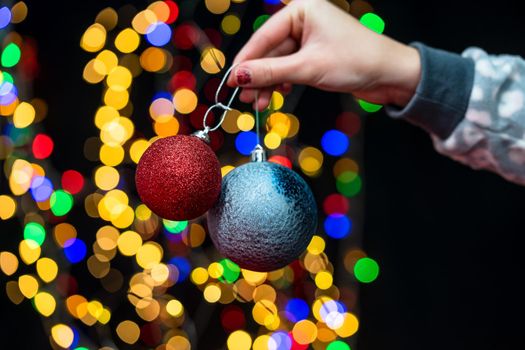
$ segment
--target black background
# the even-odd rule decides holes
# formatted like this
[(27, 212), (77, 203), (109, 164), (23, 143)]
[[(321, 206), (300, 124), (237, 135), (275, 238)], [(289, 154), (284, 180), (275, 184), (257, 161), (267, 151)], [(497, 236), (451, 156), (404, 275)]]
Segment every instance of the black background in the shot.
[[(514, 344), (524, 345), (523, 317), (525, 288), (522, 280), (523, 254), (524, 189), (487, 172), (475, 171), (435, 153), (428, 134), (404, 122), (391, 120), (381, 112), (366, 117), (364, 132), (364, 179), (365, 187), (364, 250), (380, 262), (381, 274), (377, 281), (360, 289), (361, 324), (357, 346), (358, 350), (429, 349), (512, 349)], [(27, 1), (31, 13), (19, 29), (23, 34), (33, 36), (38, 44), (41, 73), (35, 84), (35, 96), (44, 98), (49, 103), (49, 116), (43, 125), (57, 143), (53, 160), (56, 169), (74, 168), (87, 171), (92, 167), (82, 159), (83, 140), (97, 134), (91, 120), (100, 98), (100, 88), (82, 82), (82, 70), (89, 57), (79, 47), (80, 36), (102, 8), (113, 5), (116, 9), (126, 1), (61, 1)], [(458, 53), (470, 46), (478, 46), (493, 54), (503, 53), (525, 55), (523, 20), (520, 1), (472, 1), (447, 2), (411, 1), (372, 1), (375, 10), (387, 23), (385, 33), (403, 42), (421, 41), (429, 45)], [(27, 301), (16, 307), (2, 296), (0, 342), (14, 344), (20, 349), (45, 349), (49, 344), (38, 317)], [(320, 139), (314, 130), (322, 118), (308, 119), (308, 112), (317, 115), (323, 112), (322, 105), (338, 100), (333, 95), (311, 90), (304, 97), (317, 93), (325, 102), (318, 105), (303, 97), (297, 115), (303, 116), (304, 139)], [(6, 236), (19, 225), (13, 222), (2, 225), (1, 234)], [(12, 251), (17, 241), (3, 237), (2, 241)], [(146, 1), (133, 1), (138, 9), (148, 6)], [(150, 88), (153, 82), (144, 80), (140, 89)], [(246, 39), (240, 35), (239, 45)]]

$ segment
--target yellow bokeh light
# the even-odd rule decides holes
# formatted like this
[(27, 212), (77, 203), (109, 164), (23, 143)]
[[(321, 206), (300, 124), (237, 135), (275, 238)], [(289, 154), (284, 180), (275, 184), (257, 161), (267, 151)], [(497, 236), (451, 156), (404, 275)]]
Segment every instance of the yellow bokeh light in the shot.
[(150, 274), (156, 286), (160, 285), (167, 281), (168, 277), (169, 279), (170, 271), (166, 264), (160, 263), (152, 266), (150, 270)]
[(241, 269), (242, 274), (247, 283), (256, 286), (262, 283), (267, 279), (268, 273), (264, 272), (259, 272), (243, 269)]
[(272, 338), (268, 335), (261, 335), (256, 338), (253, 344), (253, 350), (269, 350), (269, 343), (271, 339)]
[(38, 291), (39, 285), (39, 284), (36, 278), (30, 275), (23, 275), (19, 277), (18, 281), (18, 285), (21, 292), (25, 297), (29, 299), (34, 297)]
[(255, 303), (252, 310), (252, 315), (254, 319), (258, 324), (263, 325), (269, 325), (275, 322), (279, 318), (277, 314), (277, 308), (273, 302), (266, 300), (262, 300)]
[(243, 113), (238, 116), (237, 121), (237, 127), (242, 131), (250, 131), (255, 125), (255, 119), (252, 114), (247, 113)]
[(284, 97), (280, 92), (276, 91), (274, 91), (272, 95), (269, 108), (273, 110), (278, 110), (282, 108), (284, 104)]
[(118, 120), (120, 116), (118, 110), (110, 106), (101, 106), (97, 111), (95, 115), (95, 125), (100, 129), (101, 129), (107, 124), (113, 122), (118, 122)]
[(139, 339), (140, 333), (140, 328), (135, 322), (128, 320), (120, 322), (116, 329), (117, 334), (121, 340), (128, 344), (133, 344)]
[(132, 79), (132, 75), (130, 71), (125, 67), (121, 66), (117, 66), (110, 71), (106, 80), (108, 85), (112, 90), (119, 91), (123, 91), (127, 89), (131, 85)]
[(172, 63), (171, 56), (166, 50), (160, 48), (154, 47), (149, 47), (141, 53), (139, 61), (143, 69), (150, 72), (160, 72), (169, 68)]
[(140, 43), (140, 37), (138, 33), (134, 30), (130, 28), (126, 28), (119, 33), (115, 39), (115, 45), (117, 49), (123, 53), (130, 53), (136, 50)]
[(154, 130), (156, 134), (160, 137), (165, 137), (177, 135), (179, 130), (180, 125), (178, 120), (174, 117), (170, 117), (169, 119), (164, 122), (155, 122), (154, 125)]
[(232, 35), (238, 32), (240, 28), (241, 24), (239, 17), (233, 14), (229, 14), (231, 15), (226, 15), (223, 19), (221, 23), (221, 27), (224, 33), (231, 35)]
[(17, 282), (13, 281), (10, 281), (6, 283), (6, 293), (10, 301), (16, 305), (20, 304), (24, 299), (24, 295), (22, 294), (20, 290)]
[(151, 10), (156, 16), (157, 20), (161, 22), (165, 22), (169, 19), (170, 13), (170, 9), (168, 5), (163, 1), (156, 1), (154, 2), (148, 6), (148, 10)]
[(100, 159), (102, 163), (108, 166), (116, 166), (120, 164), (124, 159), (125, 152), (123, 148), (119, 145), (114, 147), (104, 144), (100, 150)]
[(343, 314), (344, 318), (344, 322), (339, 328), (335, 329), (335, 331), (340, 337), (345, 338), (349, 337), (353, 335), (358, 331), (359, 327), (359, 322), (356, 316), (350, 313), (345, 313)]
[(143, 154), (147, 149), (150, 145), (150, 144), (147, 140), (143, 139), (138, 139), (132, 143), (129, 153), (130, 153), (130, 158), (131, 158), (133, 162), (138, 163)]
[(40, 256), (41, 252), (41, 248), (35, 241), (30, 239), (26, 239), (21, 241), (19, 245), (19, 254), (22, 260), (25, 264), (29, 265), (37, 261)]
[(270, 149), (276, 149), (280, 146), (281, 142), (281, 138), (277, 133), (273, 132), (270, 132), (266, 134), (264, 138), (264, 144)]
[(300, 153), (298, 159), (302, 170), (308, 175), (319, 171), (323, 164), (323, 160), (324, 158), (322, 152), (316, 148), (312, 147), (305, 147)]
[(97, 56), (94, 61), (93, 67), (96, 72), (101, 75), (106, 75), (110, 73), (113, 69), (117, 67), (118, 63), (118, 58), (115, 53), (109, 50), (102, 50)]
[(229, 111), (227, 111), (227, 112), (223, 122), (221, 126), (223, 130), (230, 134), (232, 134), (236, 133), (240, 131), (237, 124), (237, 120), (241, 113), (240, 111), (233, 109)]
[(37, 294), (36, 294), (34, 298), (34, 304), (39, 313), (46, 317), (48, 317), (54, 313), (56, 306), (56, 302), (54, 297), (50, 294), (46, 292), (41, 292)]
[(200, 224), (192, 223), (190, 227), (190, 230), (186, 232), (188, 233), (183, 233), (183, 237), (182, 238), (184, 243), (188, 246), (193, 248), (201, 246), (204, 242), (206, 235), (205, 229)]
[(175, 317), (179, 317), (183, 314), (184, 310), (184, 308), (181, 302), (175, 299), (169, 301), (166, 305), (166, 310), (171, 316)]
[(217, 284), (213, 283), (209, 283), (205, 288), (203, 294), (205, 300), (210, 303), (214, 303), (218, 301), (220, 299), (221, 295), (221, 290), (220, 288)]
[(163, 253), (163, 249), (158, 243), (149, 241), (151, 242), (147, 242), (139, 248), (136, 254), (136, 258), (138, 265), (144, 268), (148, 269), (157, 264), (162, 260)]
[(11, 9), (11, 23), (16, 24), (22, 22), (26, 17), (28, 13), (28, 8), (24, 1), (18, 1)]
[(96, 17), (95, 22), (100, 24), (104, 26), (107, 31), (114, 29), (117, 24), (118, 19), (118, 15), (116, 11), (112, 8), (108, 7), (99, 12)]
[(73, 342), (74, 338), (74, 333), (72, 329), (68, 326), (63, 324), (58, 324), (53, 326), (51, 330), (51, 334), (52, 338), (56, 344), (63, 348), (69, 348)]
[(269, 301), (273, 303), (276, 299), (276, 293), (275, 289), (271, 286), (267, 284), (264, 284), (259, 286), (255, 289), (253, 293), (253, 298), (255, 302), (264, 300)]
[(177, 111), (182, 114), (188, 114), (194, 111), (197, 105), (198, 101), (197, 95), (191, 90), (186, 88), (182, 88), (177, 90), (174, 94), (173, 99), (173, 103), (176, 110)]
[(148, 30), (149, 26), (157, 22), (158, 20), (156, 13), (150, 9), (145, 10), (141, 11), (133, 18), (132, 22), (132, 26), (135, 31), (141, 34), (146, 34)]
[(118, 171), (114, 168), (109, 166), (100, 166), (96, 171), (94, 177), (96, 186), (101, 189), (107, 191), (113, 189), (118, 185), (120, 178)]
[(228, 173), (234, 169), (235, 169), (235, 167), (231, 165), (228, 165), (221, 167), (221, 176), (223, 177), (227, 175)]
[(314, 323), (309, 320), (301, 320), (294, 325), (292, 332), (293, 337), (296, 342), (302, 345), (306, 345), (314, 342), (317, 337), (317, 327)]
[(190, 276), (191, 279), (193, 283), (197, 285), (201, 285), (207, 282), (208, 278), (208, 273), (206, 269), (202, 267), (196, 267), (192, 272)]
[(327, 271), (320, 271), (315, 277), (315, 282), (318, 288), (324, 290), (325, 290), (331, 287), (333, 283), (333, 278), (331, 274)]
[(222, 276), (224, 272), (224, 266), (217, 262), (214, 262), (210, 264), (208, 268), (208, 274), (213, 278), (218, 279)]
[(127, 231), (123, 233), (119, 236), (118, 242), (118, 248), (122, 255), (127, 256), (132, 256), (136, 254), (142, 245), (142, 240), (141, 236), (137, 233), (133, 231)]
[(11, 171), (9, 178), (9, 183), (11, 191), (14, 195), (21, 195), (27, 192), (30, 186), (32, 178), (34, 174), (34, 169), (29, 162), (22, 159), (16, 159), (12, 166)]
[(16, 128), (24, 128), (32, 124), (35, 119), (35, 115), (36, 113), (34, 107), (30, 104), (26, 102), (21, 102), (16, 108), (13, 115), (13, 123)]
[(128, 103), (129, 101), (129, 95), (128, 91), (124, 90), (119, 91), (109, 88), (104, 95), (104, 103), (115, 108), (115, 109), (119, 110), (123, 109)]
[(65, 243), (66, 242), (71, 239), (73, 239), (77, 237), (77, 232), (75, 228), (75, 227), (68, 223), (61, 223), (54, 227), (53, 233), (55, 241), (60, 247), (64, 247)]
[(83, 72), (83, 76), (84, 80), (91, 84), (95, 84), (99, 83), (104, 79), (104, 75), (99, 73), (96, 68), (97, 64), (97, 63), (96, 59), (93, 59), (88, 62), (84, 68)]
[(119, 238), (119, 231), (114, 227), (108, 225), (102, 227), (97, 231), (96, 236), (97, 242), (100, 247), (104, 250), (114, 250), (117, 246), (117, 242)]
[(202, 69), (206, 72), (210, 74), (216, 74), (220, 72), (224, 68), (226, 59), (224, 53), (216, 48), (211, 47), (204, 49), (201, 55), (201, 59), (200, 64)]
[(39, 276), (44, 282), (49, 283), (55, 279), (58, 273), (58, 267), (57, 263), (53, 260), (49, 258), (44, 257), (44, 258), (39, 259), (36, 264), (36, 266), (37, 272)]
[(250, 335), (246, 332), (242, 330), (239, 330), (232, 332), (228, 337), (227, 341), (227, 345), (229, 350), (250, 350), (252, 344), (252, 340)]
[(205, 4), (207, 8), (211, 13), (216, 14), (222, 14), (226, 12), (229, 8), (231, 3), (230, 4), (230, 0), (205, 0)]
[(314, 235), (311, 240), (307, 248), (307, 251), (312, 254), (317, 255), (323, 252), (326, 244), (324, 239), (320, 236)]
[(14, 215), (16, 211), (17, 205), (14, 199), (11, 197), (7, 195), (0, 195), (0, 219), (2, 220), (6, 220), (10, 219)]
[(19, 264), (18, 259), (15, 254), (11, 253), (12, 252), (2, 251), (4, 252), (0, 252), (0, 269), (5, 275), (9, 276), (13, 274), (17, 271), (18, 267)]
[(144, 204), (140, 204), (135, 210), (135, 216), (140, 220), (145, 221), (150, 219), (152, 215), (152, 211), (145, 205)]
[(191, 345), (188, 339), (182, 336), (178, 335), (170, 338), (165, 349), (168, 350), (189, 350), (191, 349)]
[(102, 49), (105, 44), (106, 38), (106, 29), (101, 24), (95, 23), (90, 26), (84, 33), (81, 39), (80, 45), (85, 51), (92, 52), (96, 52)]

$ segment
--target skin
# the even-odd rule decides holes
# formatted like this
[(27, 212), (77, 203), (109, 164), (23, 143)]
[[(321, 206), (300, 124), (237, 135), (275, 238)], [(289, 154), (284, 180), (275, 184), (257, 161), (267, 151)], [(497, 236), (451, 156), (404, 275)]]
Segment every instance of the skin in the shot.
[[(365, 27), (353, 17), (326, 0), (294, 0), (267, 20), (253, 35), (237, 55), (233, 63), (236, 67), (227, 82), (230, 87), (241, 86), (240, 100), (246, 103), (253, 103), (254, 107), (261, 110), (268, 106), (272, 91), (276, 89), (286, 93), (290, 91), (292, 84), (302, 84), (328, 91), (350, 93), (356, 97), (373, 103), (405, 106), (414, 94), (420, 79), (421, 70), (419, 53), (416, 49), (398, 42), (384, 35), (380, 35)], [(257, 91), (259, 95), (257, 103), (255, 96)]]

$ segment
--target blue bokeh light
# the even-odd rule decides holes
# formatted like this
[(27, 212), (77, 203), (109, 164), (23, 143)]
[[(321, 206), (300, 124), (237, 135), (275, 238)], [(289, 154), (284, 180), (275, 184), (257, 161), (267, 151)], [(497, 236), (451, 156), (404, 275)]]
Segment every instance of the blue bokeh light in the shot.
[(307, 302), (301, 299), (297, 298), (293, 298), (288, 301), (285, 308), (286, 316), (290, 321), (295, 323), (301, 320), (308, 318), (309, 312), (309, 306)]
[(6, 27), (10, 22), (12, 17), (11, 12), (8, 8), (4, 6), (5, 7), (0, 8), (0, 29), (2, 29)]
[(162, 22), (158, 22), (149, 26), (146, 34), (146, 38), (151, 45), (158, 46), (162, 46), (166, 44), (170, 41), (172, 33), (171, 29), (166, 23)]
[(268, 341), (268, 349), (271, 350), (290, 350), (292, 347), (292, 340), (289, 335), (289, 334), (283, 331), (278, 331), (274, 333), (273, 333)]
[(86, 255), (87, 249), (86, 245), (81, 239), (75, 238), (71, 238), (64, 243), (64, 253), (67, 259), (72, 263), (77, 263), (83, 260)]
[(321, 143), (322, 147), (327, 154), (334, 156), (339, 156), (345, 153), (348, 149), (350, 142), (348, 136), (340, 131), (336, 130), (329, 130), (322, 136)]
[(352, 223), (350, 219), (346, 216), (341, 214), (332, 214), (325, 219), (324, 224), (324, 228), (326, 232), (329, 236), (333, 238), (340, 239), (345, 237), (349, 235), (352, 227)]
[(257, 138), (256, 133), (252, 132), (253, 131), (250, 131), (246, 132), (240, 132), (237, 136), (235, 140), (235, 145), (240, 154), (246, 155), (250, 155), (250, 154), (257, 144)]
[(178, 269), (179, 275), (177, 281), (176, 280), (177, 283), (185, 281), (189, 276), (191, 270), (191, 266), (188, 261), (188, 260), (182, 257), (175, 257), (171, 259), (170, 259), (169, 263), (173, 265)]
[(35, 176), (31, 183), (31, 194), (34, 200), (38, 202), (44, 201), (50, 198), (50, 197), (53, 192), (53, 186), (50, 180), (45, 177), (41, 176)]

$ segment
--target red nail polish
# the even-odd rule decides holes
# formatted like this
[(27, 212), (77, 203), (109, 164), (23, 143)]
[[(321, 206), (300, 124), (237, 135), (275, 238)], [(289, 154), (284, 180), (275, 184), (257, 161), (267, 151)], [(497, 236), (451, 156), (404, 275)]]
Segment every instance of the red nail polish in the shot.
[(248, 69), (240, 68), (241, 69), (237, 69), (236, 74), (237, 83), (240, 85), (245, 85), (251, 83), (251, 73)]

